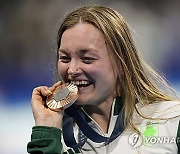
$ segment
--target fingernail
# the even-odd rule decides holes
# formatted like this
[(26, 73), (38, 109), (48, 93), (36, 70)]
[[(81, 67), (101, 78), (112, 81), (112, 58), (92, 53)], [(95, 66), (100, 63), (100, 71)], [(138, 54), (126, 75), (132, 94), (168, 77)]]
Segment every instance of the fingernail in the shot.
[(49, 89), (45, 91), (46, 95), (48, 96), (52, 94), (52, 93)]

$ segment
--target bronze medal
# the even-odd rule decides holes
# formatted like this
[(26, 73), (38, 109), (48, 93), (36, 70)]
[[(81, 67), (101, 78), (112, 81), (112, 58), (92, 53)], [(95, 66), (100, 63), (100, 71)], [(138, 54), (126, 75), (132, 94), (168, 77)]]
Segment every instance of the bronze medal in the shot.
[(71, 105), (76, 101), (77, 97), (77, 95), (78, 89), (76, 85), (72, 83), (68, 84), (70, 83), (66, 83), (62, 84), (52, 92), (52, 95), (47, 98), (46, 103), (46, 104), (51, 110), (58, 111), (62, 109), (65, 109)]

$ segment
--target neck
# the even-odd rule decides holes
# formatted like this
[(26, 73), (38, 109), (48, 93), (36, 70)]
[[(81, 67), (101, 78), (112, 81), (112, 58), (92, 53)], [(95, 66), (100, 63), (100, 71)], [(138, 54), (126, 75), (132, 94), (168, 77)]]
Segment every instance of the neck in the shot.
[(111, 114), (111, 110), (113, 102), (113, 98), (109, 99), (102, 103), (96, 106), (92, 105), (87, 105), (83, 107), (84, 109), (91, 118), (96, 121), (99, 126), (100, 126), (104, 133), (107, 133), (108, 131), (110, 120)]

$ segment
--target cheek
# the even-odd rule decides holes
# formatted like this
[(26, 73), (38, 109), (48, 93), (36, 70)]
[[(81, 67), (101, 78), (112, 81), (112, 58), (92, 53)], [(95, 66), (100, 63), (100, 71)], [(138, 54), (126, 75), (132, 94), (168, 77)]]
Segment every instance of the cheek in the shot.
[(104, 78), (108, 78), (112, 80), (115, 76), (113, 67), (112, 66), (110, 62), (108, 64), (108, 61), (103, 62), (103, 65), (101, 65), (101, 68), (100, 66), (97, 72), (100, 72), (98, 73), (102, 76), (104, 76)]
[(67, 66), (59, 62), (58, 63), (57, 68), (58, 74), (63, 78), (61, 79), (65, 79), (67, 72)]
[(87, 73), (94, 78), (98, 78), (102, 77), (102, 72), (103, 74), (102, 69), (102, 68), (97, 65), (92, 65), (89, 67), (87, 67), (83, 70), (86, 70)]

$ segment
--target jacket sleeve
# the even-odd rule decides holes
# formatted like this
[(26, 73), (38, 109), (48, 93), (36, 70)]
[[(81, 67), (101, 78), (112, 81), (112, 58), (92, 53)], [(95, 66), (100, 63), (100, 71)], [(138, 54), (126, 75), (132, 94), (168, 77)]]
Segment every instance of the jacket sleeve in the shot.
[(61, 133), (62, 133), (60, 129), (54, 127), (40, 126), (34, 126), (32, 129), (31, 141), (27, 144), (27, 152), (31, 154), (61, 154), (62, 148), (61, 137)]

